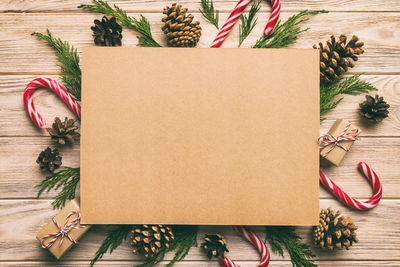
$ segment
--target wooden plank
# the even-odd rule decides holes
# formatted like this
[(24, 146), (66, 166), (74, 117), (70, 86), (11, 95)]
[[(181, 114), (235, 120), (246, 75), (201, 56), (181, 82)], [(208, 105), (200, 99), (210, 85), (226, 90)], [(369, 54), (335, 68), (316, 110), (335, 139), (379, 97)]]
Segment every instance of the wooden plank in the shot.
[[(400, 235), (396, 214), (400, 207), (400, 200), (384, 200), (373, 210), (366, 212), (350, 211), (334, 200), (321, 200), (321, 208), (331, 207), (343, 210), (343, 215), (350, 216), (359, 227), (357, 231), (360, 241), (348, 251), (338, 251), (334, 253), (314, 248), (314, 252), (320, 260), (377, 260), (394, 261), (400, 260)], [(50, 208), (50, 200), (0, 200), (0, 232), (2, 236), (0, 261), (53, 261), (52, 256), (45, 250), (41, 248), (39, 243), (35, 238), (36, 234), (50, 219), (56, 212)], [(255, 249), (234, 232), (228, 226), (222, 227), (208, 226), (201, 228), (198, 238), (198, 243), (201, 243), (205, 233), (214, 233), (219, 232), (226, 236), (230, 248), (229, 257), (234, 260), (253, 261), (259, 257)], [(86, 261), (91, 259), (104, 237), (106, 230), (106, 226), (94, 226), (63, 259), (67, 261), (74, 260)], [(110, 255), (106, 254), (104, 260), (140, 260), (140, 257), (131, 255), (131, 250), (127, 242)], [(197, 261), (206, 259), (203, 251), (198, 247), (192, 249), (188, 255), (186, 260)], [(299, 227), (299, 232), (305, 239), (306, 243), (311, 244), (311, 227)], [(262, 227), (252, 227), (260, 236), (264, 236)], [(272, 260), (282, 260), (279, 256), (272, 254)], [(167, 255), (166, 260), (171, 259), (173, 253)]]
[[(0, 73), (55, 73), (59, 71), (54, 53), (44, 42), (30, 36), (31, 32), (38, 31), (44, 32), (46, 28), (50, 28), (56, 36), (69, 41), (80, 50), (84, 46), (93, 45), (90, 28), (94, 19), (102, 16), (97, 14), (75, 13), (64, 14), (60, 13), (0, 13)], [(310, 48), (315, 43), (326, 40), (333, 33), (337, 35), (343, 33), (356, 34), (366, 43), (365, 47), (366, 51), (361, 57), (356, 67), (351, 70), (353, 73), (366, 72), (377, 74), (392, 73), (399, 73), (400, 63), (398, 59), (400, 55), (399, 36), (394, 29), (400, 28), (400, 18), (399, 13), (376, 12), (372, 15), (367, 13), (349, 12), (321, 14), (314, 17), (303, 27), (311, 27), (310, 31), (301, 35), (296, 45), (291, 47), (304, 48)], [(203, 35), (200, 40), (199, 47), (208, 47), (217, 32), (216, 28), (205, 21), (198, 12), (195, 16), (200, 21), (203, 29)], [(156, 40), (165, 46), (165, 40), (161, 29), (162, 23), (160, 19), (164, 16), (160, 13), (151, 13), (146, 15), (150, 22)], [(243, 47), (248, 47), (256, 41), (261, 34), (267, 19), (265, 12), (258, 15), (259, 19), (258, 24), (243, 45)], [(135, 34), (132, 30), (124, 29), (123, 46), (135, 46), (137, 42)], [(234, 31), (224, 43), (223, 47), (238, 47), (238, 25), (236, 25)], [(294, 13), (281, 13), (284, 20)], [(221, 14), (221, 20), (225, 20), (228, 15), (227, 13)], [(130, 14), (136, 17), (140, 15), (136, 13)]]
[[(321, 8), (332, 11), (400, 11), (400, 3), (395, 0), (372, 1), (356, 0), (308, 0), (304, 1), (286, 0), (282, 0), (282, 10), (322, 9)], [(36, 0), (35, 2), (27, 0), (3, 0), (0, 4), (0, 12), (39, 12), (78, 11), (77, 6), (83, 3), (90, 3), (90, 0), (71, 0), (67, 1), (49, 0)], [(127, 11), (134, 12), (158, 12), (170, 2), (165, 0), (119, 0), (117, 1), (107, 1), (111, 4), (116, 4)], [(214, 0), (214, 5), (216, 9), (222, 12), (229, 12), (233, 9), (237, 2), (236, 0)], [(199, 0), (186, 0), (179, 2), (192, 11), (200, 9)], [(264, 11), (270, 8), (265, 0), (262, 4)]]

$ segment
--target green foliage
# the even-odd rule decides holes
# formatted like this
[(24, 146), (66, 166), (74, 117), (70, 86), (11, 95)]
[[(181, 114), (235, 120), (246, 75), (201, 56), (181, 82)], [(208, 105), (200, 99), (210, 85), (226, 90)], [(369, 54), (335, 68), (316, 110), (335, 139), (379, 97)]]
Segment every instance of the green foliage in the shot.
[(198, 226), (180, 225), (178, 226), (171, 226), (175, 238), (171, 241), (169, 249), (165, 249), (161, 251), (156, 255), (153, 258), (147, 259), (145, 263), (138, 266), (143, 267), (150, 267), (156, 265), (164, 259), (166, 253), (170, 251), (175, 251), (175, 257), (165, 266), (169, 267), (173, 266), (175, 262), (182, 260), (188, 253), (191, 248), (192, 247), (197, 245), (197, 238)]
[(322, 10), (318, 10), (314, 11), (304, 10), (297, 14), (290, 17), (282, 24), (280, 19), (272, 32), (267, 36), (263, 36), (251, 47), (256, 48), (280, 48), (285, 47), (296, 42), (299, 34), (308, 30), (310, 28), (305, 28), (303, 29), (298, 25), (305, 22), (309, 20), (309, 18), (305, 18), (305, 16), (314, 15), (321, 13), (326, 13), (329, 11)]
[(249, 11), (249, 15), (247, 16), (242, 14), (240, 18), (241, 19), (241, 23), (239, 26), (239, 47), (241, 46), (242, 42), (246, 39), (253, 29), (257, 23), (257, 18), (255, 18), (256, 13), (260, 10), (261, 6), (260, 7), (261, 1), (261, 0), (260, 1), (256, 2), (258, 1), (253, 2), (253, 3)]
[(44, 191), (48, 192), (52, 189), (57, 190), (61, 187), (63, 188), (56, 197), (52, 203), (53, 209), (59, 209), (64, 207), (67, 200), (75, 198), (75, 194), (77, 185), (80, 179), (80, 168), (63, 167), (63, 169), (45, 178), (42, 182), (35, 186), (35, 188), (39, 189), (37, 196), (39, 198)]
[(104, 254), (108, 252), (109, 250), (110, 254), (127, 238), (129, 233), (133, 226), (129, 225), (118, 225), (116, 228), (108, 232), (106, 238), (103, 242), (100, 247), (97, 251), (94, 258), (92, 260), (89, 266), (93, 266), (98, 260), (102, 258)]
[(63, 41), (59, 38), (54, 38), (49, 30), (47, 28), (47, 34), (35, 32), (31, 34), (45, 41), (55, 50), (57, 55), (57, 59), (60, 64), (62, 75), (62, 79), (65, 85), (65, 88), (76, 100), (81, 101), (81, 70), (79, 64), (79, 57), (76, 49), (66, 41)]
[(290, 226), (266, 226), (266, 239), (271, 246), (273, 252), (278, 254), (283, 257), (284, 249), (283, 247), (285, 247), (289, 254), (292, 262), (292, 266), (297, 267), (309, 267), (318, 266), (311, 260), (314, 256), (309, 248), (306, 244), (299, 242), (303, 239), (295, 232), (295, 228)]
[(335, 108), (339, 104), (342, 99), (334, 100), (337, 95), (345, 94), (356, 95), (362, 93), (367, 93), (370, 91), (374, 91), (378, 89), (368, 82), (360, 80), (361, 73), (358, 75), (354, 75), (350, 77), (341, 80), (333, 84), (329, 85), (320, 85), (320, 115), (323, 116), (329, 111)]
[(115, 4), (113, 9), (106, 1), (98, 0), (93, 0), (93, 4), (83, 4), (77, 7), (80, 8), (90, 10), (90, 11), (116, 17), (122, 25), (132, 29), (142, 35), (141, 36), (137, 36), (138, 40), (138, 46), (155, 47), (161, 47), (153, 38), (150, 25), (148, 20), (142, 15), (141, 15), (139, 20), (133, 17), (128, 16), (127, 13), (116, 5)]
[(201, 0), (201, 9), (199, 9), (204, 18), (214, 25), (217, 29), (219, 29), (218, 25), (219, 17), (219, 11), (215, 11), (214, 8), (213, 4), (213, 0)]

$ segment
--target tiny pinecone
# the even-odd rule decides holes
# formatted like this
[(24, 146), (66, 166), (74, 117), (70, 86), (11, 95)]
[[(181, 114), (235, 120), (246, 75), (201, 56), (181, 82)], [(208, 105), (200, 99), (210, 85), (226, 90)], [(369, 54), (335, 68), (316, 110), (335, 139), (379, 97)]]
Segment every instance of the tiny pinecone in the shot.
[(143, 255), (147, 258), (151, 258), (159, 252), (160, 250), (165, 248), (168, 249), (170, 243), (174, 238), (174, 236), (171, 228), (167, 226), (163, 225), (138, 225), (134, 226), (130, 236), (131, 241), (130, 245), (132, 246), (134, 254), (138, 253)]
[(353, 223), (350, 217), (345, 218), (344, 216), (339, 217), (340, 211), (336, 212), (330, 208), (321, 210), (319, 224), (314, 230), (314, 241), (317, 246), (324, 248), (328, 248), (329, 250), (333, 250), (336, 248), (340, 249), (344, 248), (348, 249), (352, 246), (353, 242), (357, 243), (358, 239), (355, 230), (359, 228)]
[(41, 170), (42, 169), (46, 169), (50, 172), (52, 172), (60, 167), (62, 163), (62, 158), (59, 153), (58, 149), (56, 147), (53, 151), (50, 147), (48, 147), (40, 153), (36, 161), (39, 165)]
[(174, 3), (171, 7), (164, 8), (163, 14), (168, 15), (161, 20), (165, 23), (162, 29), (165, 35), (166, 34), (168, 46), (175, 47), (195, 47), (197, 44), (201, 35), (201, 29), (199, 21), (193, 21), (194, 16), (191, 14), (187, 14), (188, 9)]
[(371, 120), (378, 121), (382, 121), (384, 118), (388, 117), (388, 112), (389, 114), (388, 108), (391, 106), (385, 102), (382, 97), (378, 97), (380, 96), (376, 95), (375, 98), (369, 95), (366, 95), (366, 99), (364, 102), (360, 103), (360, 114), (365, 117)]
[(78, 129), (78, 126), (74, 126), (75, 120), (71, 119), (65, 118), (64, 122), (61, 122), (60, 118), (56, 116), (54, 123), (52, 124), (52, 128), (46, 128), (49, 133), (52, 139), (57, 141), (58, 143), (63, 145), (67, 143), (74, 143), (76, 139), (78, 139), (80, 135), (76, 130)]
[(358, 36), (353, 35), (349, 42), (347, 42), (347, 36), (342, 34), (337, 41), (334, 35), (331, 36), (330, 40), (328, 40), (325, 48), (320, 41), (318, 48), (316, 44), (312, 48), (320, 50), (320, 79), (322, 83), (330, 83), (334, 82), (339, 79), (340, 76), (350, 68), (354, 67), (355, 65), (353, 61), (357, 61), (358, 59), (357, 55), (361, 55), (364, 51), (361, 47), (365, 44), (362, 42), (358, 42)]
[(225, 252), (229, 252), (228, 248), (227, 247), (227, 243), (224, 236), (217, 234), (210, 235), (206, 234), (205, 237), (205, 242), (200, 246), (204, 249), (207, 250), (207, 255), (210, 260), (213, 257), (220, 257), (224, 258), (224, 256)]
[(109, 19), (105, 16), (104, 15), (101, 21), (100, 21), (96, 19), (94, 22), (95, 26), (92, 26), (91, 28), (93, 32), (94, 40), (95, 44), (101, 46), (121, 46), (122, 33), (122, 27), (117, 22), (115, 17), (111, 17), (111, 19)]

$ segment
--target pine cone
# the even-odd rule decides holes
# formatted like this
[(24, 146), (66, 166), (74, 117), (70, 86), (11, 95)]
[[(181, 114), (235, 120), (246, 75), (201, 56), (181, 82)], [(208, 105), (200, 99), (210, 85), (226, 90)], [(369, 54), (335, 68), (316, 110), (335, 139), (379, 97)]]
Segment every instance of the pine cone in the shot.
[(131, 232), (131, 242), (130, 244), (133, 248), (133, 253), (138, 253), (143, 255), (147, 258), (151, 258), (159, 252), (163, 248), (169, 248), (169, 244), (174, 238), (173, 232), (170, 227), (163, 225), (136, 225)]
[(359, 228), (353, 223), (350, 217), (344, 218), (344, 216), (339, 217), (340, 211), (336, 212), (330, 208), (321, 210), (319, 224), (314, 230), (314, 241), (316, 245), (323, 248), (327, 248), (330, 250), (346, 248), (348, 250), (352, 246), (353, 242), (357, 243), (358, 239), (355, 230)]
[(221, 235), (220, 234), (216, 234), (210, 235), (206, 234), (205, 237), (205, 242), (200, 246), (204, 249), (207, 250), (207, 255), (210, 260), (213, 257), (219, 258), (220, 257), (224, 258), (224, 256), (225, 252), (229, 252), (225, 238)]
[(101, 21), (100, 21), (96, 19), (94, 22), (95, 26), (92, 26), (91, 28), (93, 32), (94, 40), (95, 44), (101, 46), (121, 46), (122, 33), (122, 28), (117, 22), (115, 17), (111, 17), (111, 19), (109, 19), (105, 16), (104, 15)]
[(174, 3), (171, 7), (164, 8), (163, 14), (168, 15), (161, 20), (166, 24), (162, 28), (164, 34), (166, 34), (168, 46), (175, 47), (195, 47), (197, 44), (201, 35), (201, 29), (199, 21), (193, 21), (194, 16), (191, 14), (186, 15), (188, 9)]
[(55, 121), (52, 125), (52, 128), (46, 128), (49, 133), (52, 139), (57, 141), (58, 143), (63, 145), (67, 143), (74, 143), (76, 139), (78, 139), (80, 135), (80, 134), (76, 131), (79, 127), (74, 125), (75, 121), (76, 120), (65, 118), (64, 122), (61, 122), (60, 118), (56, 116)]
[(366, 100), (359, 105), (360, 107), (360, 114), (368, 119), (376, 121), (376, 122), (381, 121), (385, 118), (388, 117), (388, 112), (389, 114), (388, 108), (391, 106), (385, 102), (383, 99), (383, 97), (379, 97), (377, 94), (374, 99), (371, 95), (366, 95)]
[(330, 40), (327, 41), (327, 44), (324, 48), (321, 42), (319, 44), (319, 49), (316, 44), (312, 48), (320, 50), (320, 79), (322, 83), (331, 83), (335, 81), (345, 72), (347, 72), (349, 67), (351, 68), (355, 66), (354, 61), (358, 60), (357, 54), (358, 55), (362, 54), (364, 51), (361, 47), (365, 44), (362, 42), (358, 42), (358, 36), (353, 35), (350, 41), (346, 44), (347, 40), (347, 36), (342, 34), (337, 41), (334, 35), (332, 35)]
[(36, 161), (39, 165), (41, 170), (42, 169), (46, 169), (50, 172), (52, 172), (60, 167), (62, 163), (62, 158), (59, 153), (58, 149), (56, 147), (53, 151), (50, 147), (48, 147), (40, 153)]

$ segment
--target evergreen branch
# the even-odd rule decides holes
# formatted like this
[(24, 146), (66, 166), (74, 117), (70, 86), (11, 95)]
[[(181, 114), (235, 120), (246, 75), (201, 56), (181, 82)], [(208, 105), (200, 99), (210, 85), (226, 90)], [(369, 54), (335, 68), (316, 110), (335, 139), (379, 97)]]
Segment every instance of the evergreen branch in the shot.
[(242, 14), (240, 18), (241, 19), (241, 23), (239, 26), (239, 47), (241, 46), (242, 42), (246, 39), (253, 29), (257, 23), (257, 18), (255, 18), (256, 13), (260, 10), (261, 6), (260, 7), (261, 1), (261, 0), (257, 2), (253, 2), (253, 3), (249, 11), (249, 14), (247, 18), (247, 16)]
[(257, 42), (251, 47), (256, 48), (280, 48), (285, 47), (296, 42), (299, 34), (308, 30), (309, 28), (302, 29), (299, 25), (309, 20), (309, 18), (304, 18), (305, 16), (314, 15), (321, 13), (326, 13), (329, 11), (323, 10), (319, 10), (313, 11), (305, 10), (289, 18), (284, 22), (282, 24), (280, 19), (276, 26), (271, 33), (267, 36), (263, 36), (257, 40)]
[(177, 226), (171, 226), (172, 230), (174, 234), (174, 238), (171, 242), (169, 248), (161, 251), (156, 255), (152, 258), (147, 259), (144, 264), (138, 265), (138, 267), (150, 267), (156, 265), (164, 259), (166, 253), (171, 251), (175, 251), (175, 257), (165, 266), (169, 267), (173, 266), (175, 262), (182, 260), (188, 253), (191, 248), (192, 247), (197, 245), (197, 238), (198, 226), (182, 225)]
[(289, 253), (293, 267), (311, 267), (318, 266), (311, 260), (314, 256), (309, 248), (306, 244), (299, 242), (303, 239), (295, 232), (295, 228), (290, 226), (266, 226), (266, 239), (270, 244), (273, 252), (278, 254), (283, 257), (283, 245)]
[(114, 229), (108, 232), (106, 238), (102, 243), (100, 247), (97, 251), (94, 258), (91, 261), (90, 265), (91, 267), (99, 260), (103, 257), (103, 256), (108, 250), (110, 254), (127, 238), (130, 231), (131, 231), (132, 227), (131, 225), (119, 225)]
[(47, 42), (56, 52), (57, 56), (57, 60), (59, 61), (62, 74), (62, 79), (65, 85), (65, 88), (76, 100), (81, 101), (81, 70), (79, 64), (79, 57), (76, 49), (66, 41), (63, 41), (59, 38), (54, 38), (51, 33), (49, 29), (47, 29), (47, 35), (41, 33), (35, 32), (31, 34)]
[(90, 10), (90, 11), (116, 17), (122, 25), (132, 29), (142, 35), (141, 36), (137, 36), (138, 40), (138, 46), (161, 47), (153, 38), (150, 25), (148, 20), (141, 14), (139, 20), (133, 17), (128, 16), (127, 13), (116, 5), (115, 4), (113, 9), (106, 1), (98, 0), (92, 0), (93, 4), (83, 4), (77, 7), (80, 8)]
[(320, 85), (320, 115), (323, 116), (329, 111), (333, 109), (340, 103), (341, 99), (335, 101), (334, 98), (338, 95), (344, 94), (355, 95), (363, 93), (368, 93), (368, 92), (377, 90), (378, 89), (368, 82), (360, 80), (361, 74), (355, 75), (343, 79), (333, 84), (329, 85)]
[(201, 0), (201, 2), (202, 8), (200, 9), (199, 10), (203, 17), (211, 23), (218, 29), (219, 29), (218, 25), (219, 17), (219, 11), (215, 11), (214, 8), (213, 4), (213, 0)]
[(65, 206), (66, 201), (75, 198), (75, 194), (77, 185), (80, 179), (80, 168), (63, 167), (65, 168), (45, 178), (42, 182), (35, 186), (35, 188), (39, 189), (37, 196), (38, 199), (43, 192), (48, 192), (53, 189), (57, 190), (61, 187), (63, 188), (56, 197), (52, 203), (53, 209), (59, 209)]

